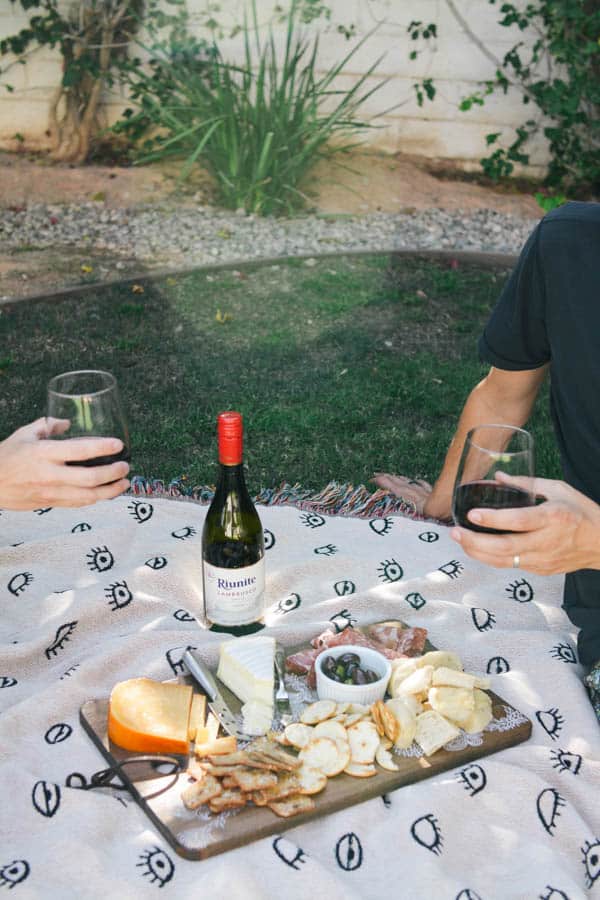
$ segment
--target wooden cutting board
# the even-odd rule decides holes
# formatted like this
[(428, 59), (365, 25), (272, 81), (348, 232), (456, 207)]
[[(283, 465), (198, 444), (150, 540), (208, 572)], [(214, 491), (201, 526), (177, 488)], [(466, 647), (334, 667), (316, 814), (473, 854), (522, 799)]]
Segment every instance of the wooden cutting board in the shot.
[[(184, 772), (187, 760), (183, 757), (176, 757), (183, 771), (177, 776), (161, 774), (161, 769), (141, 760), (142, 754), (132, 753), (114, 745), (107, 735), (108, 698), (92, 699), (85, 702), (80, 709), (80, 721), (111, 767), (120, 765), (120, 778), (154, 825), (179, 855), (189, 859), (203, 859), (300, 825), (306, 822), (436, 775), (449, 769), (464, 766), (480, 758), (526, 741), (531, 735), (532, 725), (530, 720), (491, 690), (494, 719), (488, 729), (476, 737), (481, 743), (465, 743), (458, 749), (448, 750), (444, 748), (429, 757), (398, 756), (399, 772), (389, 772), (378, 768), (378, 774), (369, 778), (358, 778), (343, 774), (329, 780), (326, 789), (314, 797), (315, 807), (312, 811), (286, 819), (275, 815), (270, 809), (251, 806), (215, 815), (204, 808), (194, 811), (187, 810), (180, 799), (181, 791), (190, 783)], [(428, 643), (426, 649), (436, 649)]]

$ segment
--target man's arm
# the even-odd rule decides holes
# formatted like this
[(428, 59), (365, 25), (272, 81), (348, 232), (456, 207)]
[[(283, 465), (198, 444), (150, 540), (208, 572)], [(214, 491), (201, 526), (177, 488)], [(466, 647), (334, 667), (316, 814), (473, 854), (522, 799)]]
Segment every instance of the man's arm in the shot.
[(449, 518), (451, 514), (452, 496), (455, 478), (466, 435), (474, 427), (484, 424), (506, 424), (523, 426), (529, 418), (539, 390), (548, 370), (548, 364), (536, 369), (516, 371), (505, 370), (492, 367), (487, 375), (472, 391), (465, 404), (455, 433), (446, 456), (443, 467), (431, 493), (424, 502), (423, 513), (427, 516), (440, 519)]

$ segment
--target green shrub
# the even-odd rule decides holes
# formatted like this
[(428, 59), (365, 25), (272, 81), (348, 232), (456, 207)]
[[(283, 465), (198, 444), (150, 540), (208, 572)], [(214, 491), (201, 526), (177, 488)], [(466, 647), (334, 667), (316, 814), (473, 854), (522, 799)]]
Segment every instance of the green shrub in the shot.
[[(139, 163), (175, 156), (184, 159), (180, 177), (184, 180), (199, 161), (208, 168), (215, 179), (219, 202), (226, 207), (262, 214), (285, 213), (301, 207), (306, 199), (303, 189), (307, 174), (318, 160), (357, 146), (356, 134), (373, 126), (357, 118), (360, 107), (384, 82), (367, 89), (365, 84), (381, 60), (377, 60), (349, 91), (334, 87), (334, 80), (370, 35), (355, 45), (345, 57), (322, 76), (317, 73), (318, 36), (310, 40), (300, 31), (295, 5), (288, 14), (284, 52), (278, 54), (272, 28), (262, 43), (259, 37), (254, 7), (252, 29), (245, 20), (244, 64), (237, 65), (224, 61), (216, 40), (200, 48), (195, 64), (164, 47), (155, 48), (152, 72), (136, 89), (137, 113), (129, 113), (129, 128), (154, 129), (154, 135), (143, 144)], [(127, 130), (127, 121), (118, 127)]]

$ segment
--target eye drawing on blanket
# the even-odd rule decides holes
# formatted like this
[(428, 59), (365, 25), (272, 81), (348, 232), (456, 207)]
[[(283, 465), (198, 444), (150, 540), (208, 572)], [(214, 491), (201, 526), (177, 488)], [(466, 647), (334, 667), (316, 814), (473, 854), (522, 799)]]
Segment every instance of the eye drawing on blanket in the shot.
[(471, 608), (471, 615), (475, 628), (480, 632), (484, 632), (492, 629), (496, 622), (496, 616), (489, 611), (483, 608)]
[(324, 525), (326, 521), (324, 517), (318, 514), (312, 513), (306, 513), (299, 516), (300, 521), (303, 525), (312, 529), (320, 527)]
[(361, 843), (357, 835), (353, 832), (349, 832), (341, 837), (337, 842), (335, 852), (337, 862), (340, 868), (346, 871), (354, 871), (362, 866), (363, 858), (363, 852)]
[(588, 842), (581, 849), (583, 856), (583, 862), (586, 872), (586, 884), (588, 888), (591, 888), (600, 874), (600, 841), (595, 840), (593, 844)]
[(462, 781), (464, 787), (470, 794), (473, 797), (486, 787), (487, 783), (487, 778), (484, 769), (480, 766), (476, 764), (470, 764), (464, 768), (459, 772), (457, 777), (459, 781)]
[(53, 656), (57, 655), (59, 650), (62, 650), (64, 646), (69, 640), (77, 625), (77, 620), (71, 622), (62, 624), (56, 631), (54, 640), (50, 646), (45, 649), (45, 654), (48, 661)]
[(387, 535), (392, 530), (393, 524), (393, 520), (387, 516), (383, 518), (374, 519), (369, 521), (370, 528), (377, 534), (383, 536)]
[(382, 561), (377, 569), (378, 577), (383, 581), (387, 583), (395, 582), (402, 579), (404, 572), (402, 566), (394, 559)]
[(91, 548), (89, 553), (86, 556), (88, 568), (92, 571), (99, 572), (103, 572), (108, 570), (114, 566), (114, 559), (113, 555), (106, 546), (103, 547)]
[(464, 565), (456, 560), (452, 560), (447, 563), (439, 567), (438, 570), (452, 579), (458, 578), (460, 574), (464, 569)]
[(426, 531), (419, 534), (418, 539), (424, 542), (429, 543), (437, 542), (439, 539), (439, 533), (432, 531)]
[(578, 774), (583, 761), (583, 757), (576, 753), (561, 750), (560, 749), (550, 751), (550, 758), (554, 760), (552, 764), (559, 772), (569, 772), (574, 775)]
[(51, 511), (53, 507), (48, 507), (50, 508), (38, 508), (34, 510), (35, 513), (40, 516), (45, 514)]
[(439, 823), (433, 814), (427, 814), (414, 821), (411, 827), (411, 833), (415, 841), (438, 856), (442, 853), (443, 839)]
[(92, 530), (92, 526), (89, 523), (83, 522), (77, 524), (71, 529), (71, 533), (75, 533), (84, 532)]
[(63, 680), (65, 678), (69, 677), (80, 667), (80, 663), (77, 663), (66, 670), (60, 678), (59, 680)]
[(388, 794), (383, 794), (381, 797), (383, 804), (386, 809), (391, 808), (392, 804), (392, 799), (390, 795)]
[(174, 675), (187, 674), (187, 670), (182, 660), (184, 653), (188, 650), (197, 650), (196, 646), (188, 645), (184, 647), (179, 646), (179, 647), (172, 648), (166, 652), (166, 659)]
[(192, 526), (185, 526), (182, 528), (171, 532), (171, 536), (177, 539), (181, 540), (185, 540), (195, 535), (197, 530)]
[(264, 546), (266, 551), (272, 548), (276, 544), (276, 539), (274, 533), (268, 529), (263, 529), (264, 537)]
[(18, 682), (17, 679), (9, 676), (0, 676), (0, 689), (16, 686)]
[(143, 524), (152, 517), (154, 509), (152, 504), (142, 501), (132, 501), (127, 508), (132, 516), (134, 517), (139, 524)]
[(564, 718), (560, 713), (558, 708), (550, 708), (547, 710), (536, 711), (535, 715), (539, 723), (553, 740), (557, 739), (561, 731), (564, 724)]
[[(306, 855), (302, 849), (298, 848), (288, 839), (279, 836), (273, 841), (272, 845), (273, 849), (279, 858), (290, 867), (297, 871), (299, 870), (299, 864), (306, 862)], [(285, 852), (289, 850), (289, 856)]]
[(334, 625), (335, 629), (338, 634), (345, 630), (346, 628), (354, 626), (358, 621), (358, 619), (352, 615), (348, 609), (343, 609), (331, 617), (329, 621)]
[(21, 593), (33, 582), (34, 578), (33, 574), (28, 572), (21, 572), (13, 576), (8, 583), (7, 587), (8, 591), (16, 597)]
[(321, 546), (314, 549), (315, 554), (327, 556), (331, 556), (338, 552), (338, 548), (330, 543), (325, 545)]
[(538, 795), (536, 803), (538, 815), (547, 833), (553, 836), (553, 832), (557, 824), (557, 820), (561, 813), (561, 808), (566, 805), (566, 801), (561, 796), (555, 788), (546, 788)]
[(534, 596), (534, 592), (530, 583), (525, 579), (518, 579), (507, 587), (505, 589), (513, 600), (520, 603), (530, 602)]
[(192, 622), (195, 620), (193, 615), (190, 612), (183, 608), (177, 610), (173, 613), (173, 617), (177, 620), (183, 622)]
[(551, 655), (556, 659), (558, 659), (566, 663), (575, 664), (577, 663), (577, 657), (574, 649), (567, 643), (560, 642), (550, 650)]
[(66, 723), (56, 723), (47, 730), (44, 736), (46, 743), (53, 745), (61, 742), (69, 738), (73, 731), (72, 727)]
[(166, 558), (162, 556), (157, 556), (147, 560), (145, 563), (146, 566), (154, 570), (159, 570), (167, 566), (168, 562)]
[(4, 886), (8, 885), (9, 889), (24, 881), (30, 873), (30, 867), (26, 860), (12, 860), (14, 861), (0, 867), (0, 886)]
[(349, 580), (345, 579), (340, 581), (339, 581), (334, 584), (334, 590), (338, 596), (344, 596), (352, 594), (355, 592), (356, 588), (355, 584)]
[(105, 588), (105, 595), (110, 607), (114, 611), (126, 607), (133, 600), (133, 595), (129, 589), (125, 580), (114, 583)]
[(166, 852), (155, 845), (153, 848), (147, 850), (139, 856), (140, 861), (135, 865), (142, 868), (141, 874), (145, 877), (149, 877), (152, 883), (157, 882), (160, 888), (170, 881), (173, 876), (175, 869), (173, 862)]
[(426, 603), (425, 598), (418, 592), (412, 592), (406, 595), (405, 599), (413, 609), (417, 610), (422, 608)]
[(458, 894), (455, 900), (481, 900), (481, 898), (476, 892), (469, 888), (465, 888)]
[(505, 658), (498, 656), (490, 658), (486, 668), (487, 674), (502, 674), (510, 671), (510, 666), (508, 662)]
[(45, 817), (50, 818), (54, 815), (60, 806), (61, 796), (60, 787), (56, 784), (40, 780), (34, 786), (32, 792), (32, 802), (34, 807), (39, 813)]
[(540, 900), (569, 900), (568, 895), (559, 889), (553, 887), (547, 884), (546, 888), (546, 892), (540, 896)]
[(279, 601), (277, 607), (281, 613), (288, 613), (298, 608), (301, 604), (301, 597), (293, 591), (289, 596)]

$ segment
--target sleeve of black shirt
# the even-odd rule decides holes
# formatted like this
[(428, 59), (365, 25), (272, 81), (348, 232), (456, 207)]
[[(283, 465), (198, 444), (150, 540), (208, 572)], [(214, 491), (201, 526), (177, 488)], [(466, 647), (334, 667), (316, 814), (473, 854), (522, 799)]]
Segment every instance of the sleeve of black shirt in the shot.
[(540, 224), (535, 229), (524, 246), (516, 266), (509, 278), (481, 336), (478, 347), (481, 359), (500, 369), (518, 371), (538, 368), (550, 360), (550, 352), (545, 323), (545, 290), (543, 266), (540, 259)]

